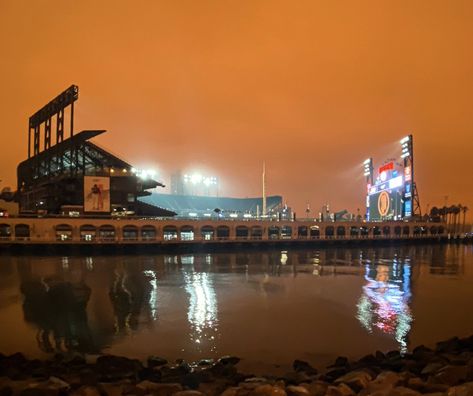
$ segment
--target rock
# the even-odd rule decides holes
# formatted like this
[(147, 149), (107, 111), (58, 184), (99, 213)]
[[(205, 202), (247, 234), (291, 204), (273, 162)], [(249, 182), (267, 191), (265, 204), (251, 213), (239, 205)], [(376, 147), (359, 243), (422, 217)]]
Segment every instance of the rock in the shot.
[(459, 384), (461, 382), (466, 381), (468, 372), (467, 366), (453, 366), (449, 365), (444, 367), (435, 374), (433, 382), (438, 382), (452, 386)]
[(454, 337), (444, 341), (438, 342), (436, 345), (436, 352), (444, 353), (455, 352), (459, 351), (461, 348), (461, 342), (459, 338), (458, 337)]
[(143, 367), (139, 361), (130, 359), (124, 357), (109, 355), (104, 355), (97, 358), (96, 364), (96, 368), (101, 377), (105, 381), (114, 381), (119, 380), (125, 378), (134, 376), (136, 372), (140, 371)]
[(19, 396), (49, 396), (49, 394), (47, 390), (41, 389), (34, 387), (32, 388), (26, 388), (21, 391), (20, 390)]
[(328, 366), (328, 368), (340, 367), (344, 367), (349, 365), (348, 357), (340, 356), (338, 357), (337, 357), (332, 365)]
[(135, 386), (144, 390), (145, 394), (149, 394), (151, 393), (156, 396), (170, 396), (177, 392), (183, 391), (182, 385), (178, 383), (156, 383), (148, 381), (143, 381)]
[(469, 382), (453, 387), (449, 388), (449, 389), (446, 394), (448, 396), (469, 396), (473, 395), (473, 382)]
[(400, 386), (402, 387), (397, 387), (392, 390), (387, 394), (390, 396), (419, 396), (422, 394), (421, 393), (409, 388)]
[(386, 359), (386, 355), (382, 352), (380, 351), (376, 351), (375, 354), (376, 360), (377, 358), (378, 362), (380, 362), (384, 361)]
[(212, 359), (202, 359), (198, 361), (197, 365), (200, 366), (210, 366), (214, 364), (214, 360)]
[(288, 396), (310, 396), (309, 390), (302, 386), (301, 386), (290, 385), (286, 387), (286, 392)]
[(101, 395), (100, 391), (95, 387), (91, 386), (86, 385), (88, 386), (82, 386), (75, 390), (70, 393), (71, 396), (101, 396)]
[(302, 383), (311, 382), (313, 378), (314, 377), (309, 375), (305, 372), (289, 372), (284, 375), (281, 379), (285, 381), (285, 383), (293, 385), (298, 385)]
[(315, 381), (311, 383), (304, 383), (299, 386), (303, 387), (308, 390), (310, 396), (321, 396), (325, 395), (326, 392), (329, 385), (325, 382), (321, 381)]
[(257, 383), (264, 384), (268, 382), (268, 380), (264, 377), (249, 377), (244, 380), (245, 383)]
[(415, 378), (410, 378), (407, 382), (407, 387), (418, 391), (421, 392), (424, 388), (426, 384), (423, 380), (417, 377), (413, 377)]
[(433, 363), (429, 363), (422, 369), (421, 374), (424, 375), (430, 375), (435, 373), (445, 366), (441, 363), (435, 362)]
[(354, 371), (344, 375), (340, 377), (333, 382), (336, 384), (343, 383), (347, 385), (356, 393), (367, 387), (372, 378), (370, 374), (364, 371)]
[(377, 359), (373, 354), (370, 354), (363, 357), (356, 362), (358, 365), (369, 366), (374, 366), (378, 364), (379, 363)]
[(235, 365), (239, 363), (241, 359), (235, 356), (224, 356), (217, 361), (221, 363), (224, 365)]
[(354, 396), (355, 392), (347, 385), (343, 383), (342, 383), (337, 386), (328, 386), (325, 396)]
[(173, 394), (173, 396), (205, 396), (205, 394), (199, 391), (195, 390), (183, 390), (185, 391), (180, 391)]
[(220, 396), (236, 396), (238, 392), (241, 389), (238, 387), (231, 387), (226, 389), (222, 392)]
[(368, 384), (366, 388), (359, 393), (361, 395), (382, 394), (386, 394), (390, 392), (393, 388), (401, 382), (400, 374), (393, 372), (386, 371), (388, 372), (383, 372), (378, 375), (375, 379)]
[(260, 385), (258, 386), (250, 392), (250, 396), (287, 396), (286, 391), (283, 389), (279, 387), (268, 384), (263, 384), (265, 385)]
[(0, 396), (12, 396), (13, 394), (13, 389), (9, 386), (4, 386), (0, 388)]
[(344, 375), (348, 372), (347, 368), (343, 368), (339, 367), (329, 371), (326, 374), (325, 372), (325, 376), (329, 381), (333, 381), (338, 378)]
[(147, 360), (147, 366), (148, 368), (152, 368), (162, 366), (167, 364), (169, 362), (165, 359), (160, 357), (154, 356), (150, 356)]
[(308, 362), (296, 359), (293, 363), (293, 369), (297, 372), (304, 372), (310, 375), (316, 375), (318, 371), (309, 364)]
[(386, 353), (386, 358), (389, 359), (397, 359), (401, 357), (399, 350), (393, 350)]
[(217, 396), (224, 392), (227, 385), (227, 381), (220, 381), (216, 380), (218, 381), (206, 382), (200, 383), (198, 389), (199, 391), (208, 396)]
[(122, 386), (122, 389), (121, 394), (125, 396), (145, 396), (147, 393), (144, 389), (135, 385), (131, 384), (126, 384)]
[(123, 386), (122, 384), (118, 384), (104, 383), (102, 386), (107, 396), (120, 396), (124, 395), (123, 390)]

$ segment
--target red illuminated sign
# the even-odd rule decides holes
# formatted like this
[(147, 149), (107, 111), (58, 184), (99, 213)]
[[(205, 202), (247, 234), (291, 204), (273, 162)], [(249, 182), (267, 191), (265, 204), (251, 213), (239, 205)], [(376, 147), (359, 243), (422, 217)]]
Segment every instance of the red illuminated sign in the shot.
[(381, 174), (383, 172), (391, 170), (394, 170), (394, 162), (390, 162), (380, 167), (378, 173)]

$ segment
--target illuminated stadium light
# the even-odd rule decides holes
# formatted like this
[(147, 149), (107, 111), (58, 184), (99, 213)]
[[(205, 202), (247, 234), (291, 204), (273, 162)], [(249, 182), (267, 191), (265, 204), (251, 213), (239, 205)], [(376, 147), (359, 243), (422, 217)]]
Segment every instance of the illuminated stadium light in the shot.
[(156, 176), (157, 172), (153, 169), (138, 169), (132, 168), (131, 171), (134, 174), (138, 177), (144, 180), (148, 179), (152, 179)]
[(370, 176), (372, 172), (372, 160), (370, 157), (363, 162), (364, 168), (364, 176)]
[(411, 156), (412, 148), (412, 139), (411, 135), (409, 135), (400, 140), (402, 151), (401, 158), (403, 159), (407, 157)]
[(217, 179), (217, 177), (213, 176), (204, 176), (198, 173), (195, 173), (191, 174), (185, 174), (183, 177), (184, 183), (190, 183), (194, 185), (198, 185), (202, 184), (206, 186), (207, 187), (218, 184)]
[(239, 215), (235, 213), (231, 213), (229, 216), (232, 218), (237, 218), (238, 216)]
[(401, 144), (404, 144), (410, 141), (410, 136), (407, 136), (402, 139), (400, 141)]

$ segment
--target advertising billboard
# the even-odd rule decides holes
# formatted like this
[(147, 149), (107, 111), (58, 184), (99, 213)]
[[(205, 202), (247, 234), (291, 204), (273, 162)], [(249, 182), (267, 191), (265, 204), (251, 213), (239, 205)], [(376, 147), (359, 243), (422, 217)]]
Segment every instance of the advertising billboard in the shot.
[(84, 212), (98, 212), (103, 213), (110, 212), (110, 177), (84, 176)]

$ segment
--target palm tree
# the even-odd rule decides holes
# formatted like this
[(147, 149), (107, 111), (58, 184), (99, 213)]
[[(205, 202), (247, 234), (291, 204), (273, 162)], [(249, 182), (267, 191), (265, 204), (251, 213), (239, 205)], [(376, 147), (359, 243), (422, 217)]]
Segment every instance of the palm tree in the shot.
[(464, 206), (462, 207), (463, 215), (462, 232), (463, 233), (465, 233), (465, 225), (466, 217), (466, 213), (469, 209), (468, 207)]

